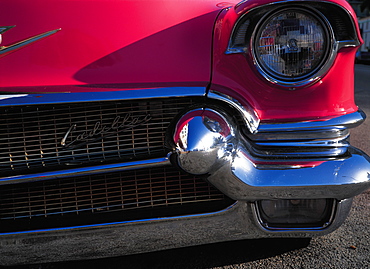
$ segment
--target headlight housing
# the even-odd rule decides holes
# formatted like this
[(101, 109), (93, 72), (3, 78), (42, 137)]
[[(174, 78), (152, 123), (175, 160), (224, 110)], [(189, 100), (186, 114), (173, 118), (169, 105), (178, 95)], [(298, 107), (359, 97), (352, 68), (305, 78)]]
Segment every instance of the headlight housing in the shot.
[(252, 48), (255, 61), (263, 75), (270, 80), (282, 84), (294, 83), (308, 79), (320, 70), (327, 60), (330, 52), (331, 36), (328, 30), (330, 27), (321, 17), (310, 11), (299, 8), (286, 8), (267, 15), (261, 19), (254, 36), (252, 40), (253, 43)]
[(347, 10), (336, 4), (323, 1), (301, 1), (293, 3), (284, 1), (271, 3), (250, 9), (240, 7), (237, 11), (240, 15), (233, 27), (225, 54), (243, 54), (252, 70), (256, 69), (265, 79), (282, 89), (294, 90), (308, 86), (322, 79), (333, 65), (339, 51), (343, 48), (360, 46), (361, 41), (356, 29), (356, 24), (351, 15)]

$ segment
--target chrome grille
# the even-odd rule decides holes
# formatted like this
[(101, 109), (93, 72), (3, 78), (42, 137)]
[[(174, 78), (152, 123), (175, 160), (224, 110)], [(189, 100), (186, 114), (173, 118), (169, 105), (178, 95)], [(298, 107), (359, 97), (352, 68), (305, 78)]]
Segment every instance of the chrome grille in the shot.
[[(59, 169), (54, 166), (83, 165), (118, 160), (142, 159), (157, 156), (165, 156), (164, 141), (165, 132), (170, 122), (180, 111), (193, 103), (193, 98), (169, 98), (167, 99), (135, 100), (126, 101), (92, 102), (65, 104), (18, 106), (1, 108), (0, 129), (2, 130), (0, 136), (0, 167), (2, 175), (11, 174), (27, 173), (31, 170), (50, 169)], [(66, 138), (65, 143), (68, 147), (62, 147), (63, 138)]]
[(187, 175), (170, 166), (164, 167), (96, 175), (35, 182), (2, 186), (0, 190), (0, 232), (9, 232), (36, 229), (61, 227), (143, 219), (158, 217), (165, 217), (217, 211), (225, 208), (233, 202), (201, 178)]

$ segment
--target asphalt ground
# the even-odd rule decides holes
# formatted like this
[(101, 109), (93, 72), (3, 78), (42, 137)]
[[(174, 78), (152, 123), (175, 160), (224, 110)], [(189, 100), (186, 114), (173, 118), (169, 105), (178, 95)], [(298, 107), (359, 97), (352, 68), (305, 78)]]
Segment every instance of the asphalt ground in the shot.
[[(307, 247), (308, 241), (293, 239), (278, 239), (246, 240), (190, 247), (114, 258), (68, 262), (29, 265), (7, 268), (38, 268), (42, 269), (57, 268), (151, 268), (239, 268), (370, 268), (370, 189), (355, 198), (349, 217), (339, 229), (329, 235), (313, 238)], [(356, 80), (355, 84), (357, 105), (370, 116), (370, 65), (356, 65)], [(370, 118), (365, 123), (351, 131), (351, 144), (370, 154)]]

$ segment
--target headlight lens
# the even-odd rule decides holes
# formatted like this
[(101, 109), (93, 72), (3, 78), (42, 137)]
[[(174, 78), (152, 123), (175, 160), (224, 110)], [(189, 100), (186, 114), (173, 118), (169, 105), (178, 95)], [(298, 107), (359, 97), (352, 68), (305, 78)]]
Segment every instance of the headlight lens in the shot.
[(328, 56), (329, 36), (326, 25), (321, 18), (311, 12), (297, 8), (293, 9), (289, 8), (276, 12), (271, 15), (264, 18), (262, 23), (254, 38), (254, 55), (257, 62), (263, 72), (274, 79), (290, 82), (306, 79), (319, 69), (324, 63)]

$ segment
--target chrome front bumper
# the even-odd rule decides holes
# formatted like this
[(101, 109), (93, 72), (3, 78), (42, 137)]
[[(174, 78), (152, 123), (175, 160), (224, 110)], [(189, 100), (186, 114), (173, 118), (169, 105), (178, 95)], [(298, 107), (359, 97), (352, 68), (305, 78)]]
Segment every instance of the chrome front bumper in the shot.
[(252, 201), (266, 199), (306, 199), (333, 198), (339, 200), (350, 198), (360, 193), (370, 187), (370, 158), (363, 152), (349, 145), (347, 141), (349, 136), (347, 128), (355, 126), (362, 122), (365, 116), (361, 111), (352, 114), (320, 121), (263, 125), (253, 134), (243, 135), (231, 117), (217, 108), (209, 108), (205, 107), (194, 109), (184, 114), (174, 129), (173, 142), (174, 151), (172, 159), (186, 172), (197, 175), (205, 174), (210, 182), (229, 197), (236, 200)]
[(327, 234), (338, 228), (345, 219), (350, 209), (351, 200), (345, 200), (338, 203), (337, 210), (333, 221), (329, 227), (319, 230), (309, 229), (294, 231), (268, 231), (258, 224), (254, 203), (238, 202), (229, 208), (222, 211), (213, 213), (179, 217), (126, 222), (57, 229), (14, 234), (0, 235), (0, 265), (9, 265), (31, 263), (54, 262), (59, 261), (109, 257), (139, 253), (218, 242), (245, 239), (290, 237), (301, 238)]
[(326, 161), (315, 167), (278, 169), (264, 169), (257, 166), (249, 159), (246, 151), (240, 150), (235, 157), (234, 161), (217, 170), (207, 179), (214, 185), (228, 196), (236, 200), (247, 200), (251, 201), (263, 199), (307, 199), (334, 198), (340, 200), (356, 196), (365, 190), (370, 187), (369, 159), (364, 153), (354, 148), (348, 148), (351, 156), (345, 159)]

